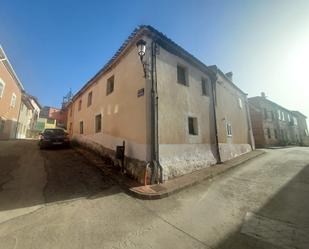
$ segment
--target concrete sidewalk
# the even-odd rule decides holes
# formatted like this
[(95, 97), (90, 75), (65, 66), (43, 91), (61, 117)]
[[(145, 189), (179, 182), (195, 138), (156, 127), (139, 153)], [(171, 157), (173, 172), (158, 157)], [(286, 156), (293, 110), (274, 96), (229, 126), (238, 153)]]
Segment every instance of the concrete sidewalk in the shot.
[(113, 166), (107, 164), (103, 161), (101, 157), (90, 151), (86, 149), (80, 147), (76, 147), (75, 150), (79, 153), (91, 163), (95, 166), (100, 168), (105, 174), (109, 176), (115, 181), (129, 194), (135, 197), (142, 199), (159, 199), (164, 198), (168, 196), (181, 190), (194, 185), (204, 180), (212, 178), (226, 171), (247, 161), (257, 157), (265, 153), (265, 151), (261, 150), (255, 150), (223, 163), (219, 164), (178, 177), (165, 182), (163, 184), (147, 185), (145, 186), (138, 183), (132, 179), (124, 175), (121, 175), (120, 172), (115, 170)]

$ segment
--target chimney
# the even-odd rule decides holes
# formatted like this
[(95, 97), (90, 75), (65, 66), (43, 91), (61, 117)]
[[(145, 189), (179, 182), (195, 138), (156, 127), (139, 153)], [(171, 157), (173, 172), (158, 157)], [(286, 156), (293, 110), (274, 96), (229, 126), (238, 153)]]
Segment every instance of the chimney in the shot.
[(233, 72), (229, 72), (224, 75), (231, 81), (233, 81)]
[(266, 98), (266, 96), (265, 92), (261, 92), (261, 97)]

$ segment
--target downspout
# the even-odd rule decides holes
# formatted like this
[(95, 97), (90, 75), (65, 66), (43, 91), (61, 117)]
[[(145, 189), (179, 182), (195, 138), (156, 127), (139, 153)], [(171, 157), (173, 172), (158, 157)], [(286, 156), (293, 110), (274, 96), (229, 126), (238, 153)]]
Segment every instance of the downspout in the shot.
[(17, 139), (17, 133), (19, 124), (20, 114), (22, 105), (22, 94), (21, 92), (21, 97), (20, 101), (21, 101), (20, 103), (18, 115), (17, 123), (15, 131), (15, 139)]
[(151, 184), (158, 183), (163, 183), (163, 169), (159, 162), (159, 145), (158, 122), (158, 103), (157, 82), (157, 78), (156, 57), (157, 43), (154, 41), (152, 41), (151, 46), (151, 157), (152, 161), (151, 165), (152, 167)]
[(220, 164), (222, 163), (221, 158), (219, 146), (218, 135), (217, 119), (216, 108), (216, 97), (216, 84), (218, 77), (216, 71), (215, 77), (211, 77), (211, 84), (212, 98), (213, 114), (214, 120), (215, 138), (215, 143), (217, 155), (217, 163)]
[(255, 150), (255, 143), (253, 134), (251, 118), (249, 107), (249, 103), (246, 95), (245, 98), (245, 104), (246, 108), (247, 118), (249, 133), (250, 143), (252, 150)]

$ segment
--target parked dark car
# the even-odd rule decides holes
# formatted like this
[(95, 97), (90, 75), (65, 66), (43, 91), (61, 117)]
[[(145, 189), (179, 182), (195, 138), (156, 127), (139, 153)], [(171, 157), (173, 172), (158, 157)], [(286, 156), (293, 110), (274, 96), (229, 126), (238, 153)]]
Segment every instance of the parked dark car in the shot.
[(70, 141), (68, 135), (69, 134), (62, 129), (56, 128), (53, 129), (46, 129), (41, 133), (40, 134), (39, 143), (40, 149), (47, 148), (47, 147), (62, 146), (68, 147), (70, 145)]

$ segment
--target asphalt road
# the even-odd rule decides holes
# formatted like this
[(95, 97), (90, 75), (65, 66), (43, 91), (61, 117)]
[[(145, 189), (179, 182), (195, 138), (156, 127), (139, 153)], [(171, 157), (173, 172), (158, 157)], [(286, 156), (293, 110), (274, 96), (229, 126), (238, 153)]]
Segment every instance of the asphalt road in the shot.
[(7, 249), (92, 248), (220, 248), (232, 249), (253, 248), (287, 249), (292, 248), (304, 249), (309, 247), (309, 148), (292, 148), (268, 150), (266, 154), (248, 162), (212, 180), (204, 182), (165, 199), (150, 201), (137, 200), (127, 195), (103, 173), (89, 164), (71, 149), (40, 151), (34, 141), (23, 141), (0, 141), (0, 248)]

